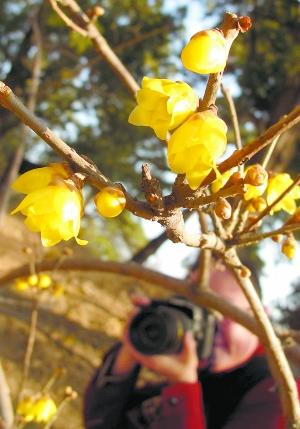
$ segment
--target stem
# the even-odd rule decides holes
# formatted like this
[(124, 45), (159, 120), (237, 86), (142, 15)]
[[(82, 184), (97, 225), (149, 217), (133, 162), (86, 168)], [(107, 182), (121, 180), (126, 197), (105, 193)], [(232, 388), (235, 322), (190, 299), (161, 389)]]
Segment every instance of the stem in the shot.
[(38, 301), (34, 299), (32, 312), (31, 317), (30, 329), (28, 339), (25, 355), (24, 362), (22, 377), (18, 395), (17, 400), (17, 404), (21, 400), (22, 394), (25, 386), (26, 380), (27, 382), (30, 367), (32, 354), (33, 352), (37, 329), (38, 313)]
[(277, 136), (273, 141), (269, 147), (262, 164), (262, 167), (266, 169), (268, 163), (272, 155), (279, 140), (280, 136)]
[(79, 26), (63, 12), (59, 7), (56, 0), (49, 0), (51, 5), (68, 27), (82, 35), (88, 37), (94, 45), (97, 51), (110, 67), (131, 94), (134, 99), (139, 86), (129, 71), (110, 47), (105, 38), (102, 36), (97, 27), (83, 11), (75, 0), (64, 0), (64, 6), (69, 9), (74, 17), (80, 24)]
[(237, 114), (234, 102), (229, 89), (223, 86), (225, 85), (221, 84), (221, 89), (224, 96), (227, 101), (233, 125), (233, 128), (235, 136), (235, 141), (237, 149), (242, 149), (242, 144), (240, 130)]

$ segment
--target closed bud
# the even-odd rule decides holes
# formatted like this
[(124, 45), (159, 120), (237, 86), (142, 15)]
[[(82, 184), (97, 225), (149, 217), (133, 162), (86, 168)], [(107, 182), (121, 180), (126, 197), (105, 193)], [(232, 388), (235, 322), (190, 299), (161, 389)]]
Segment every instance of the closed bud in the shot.
[(34, 274), (33, 274), (29, 276), (28, 275), (27, 281), (30, 286), (36, 286), (38, 283), (39, 279), (38, 275)]
[(225, 198), (221, 197), (219, 197), (216, 202), (215, 205), (215, 214), (220, 218), (224, 220), (228, 219), (231, 217), (232, 211), (231, 205), (229, 203)]
[(282, 253), (284, 253), (289, 259), (293, 259), (295, 256), (297, 248), (297, 242), (292, 234), (290, 234), (283, 243), (281, 249)]
[(271, 238), (274, 242), (279, 243), (282, 241), (283, 237), (283, 235), (281, 234), (277, 234), (271, 237)]
[(261, 197), (258, 197), (251, 200), (251, 203), (254, 209), (259, 212), (265, 209), (267, 206), (265, 199)]
[(259, 186), (264, 184), (268, 178), (268, 173), (261, 165), (257, 164), (248, 168), (245, 177), (245, 183), (255, 186)]
[(226, 187), (226, 188), (234, 185), (239, 184), (243, 182), (243, 177), (241, 173), (241, 172), (236, 171), (238, 172), (234, 172), (229, 178), (224, 187)]
[(120, 188), (111, 186), (107, 186), (97, 193), (94, 199), (97, 210), (102, 216), (110, 218), (118, 216), (122, 212), (125, 207), (126, 203), (126, 199), (124, 194)]
[(184, 48), (181, 54), (181, 59), (184, 67), (193, 72), (202, 74), (217, 73), (223, 70), (225, 67), (227, 59), (227, 50), (226, 41), (222, 33), (216, 29), (212, 29), (201, 31), (193, 35), (189, 42)]
[(242, 267), (241, 265), (240, 273), (243, 278), (250, 278), (251, 276), (251, 272), (247, 267), (243, 265)]

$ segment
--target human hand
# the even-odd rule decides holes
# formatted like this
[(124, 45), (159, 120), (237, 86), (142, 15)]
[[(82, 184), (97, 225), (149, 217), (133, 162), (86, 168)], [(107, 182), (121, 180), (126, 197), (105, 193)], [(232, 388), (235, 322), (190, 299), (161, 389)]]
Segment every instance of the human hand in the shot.
[[(130, 342), (128, 334), (128, 328), (133, 317), (137, 314), (138, 310), (135, 310), (129, 319), (124, 334), (123, 345), (116, 360), (114, 367), (114, 373), (123, 374), (132, 370), (137, 363), (138, 363), (158, 374), (164, 376), (171, 382), (178, 382), (193, 383), (197, 381), (197, 375), (198, 359), (196, 347), (196, 342), (191, 332), (186, 332), (183, 342), (183, 346), (181, 352), (176, 354), (156, 355), (145, 355), (137, 351)], [(148, 305), (151, 301), (147, 298), (135, 298), (134, 303), (140, 307), (143, 306)]]

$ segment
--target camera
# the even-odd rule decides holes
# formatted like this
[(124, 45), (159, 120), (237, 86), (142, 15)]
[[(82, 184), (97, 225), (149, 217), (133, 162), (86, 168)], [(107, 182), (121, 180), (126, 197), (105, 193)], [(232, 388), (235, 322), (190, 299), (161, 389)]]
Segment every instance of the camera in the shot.
[(184, 333), (188, 330), (192, 332), (197, 343), (197, 351), (199, 359), (207, 359), (211, 354), (216, 328), (216, 318), (211, 312), (190, 302), (183, 297), (174, 297), (167, 300), (152, 300), (148, 306), (142, 308), (140, 312), (134, 317), (129, 326), (129, 338), (134, 347), (140, 352), (147, 355), (164, 354), (174, 354), (179, 353), (182, 349)]

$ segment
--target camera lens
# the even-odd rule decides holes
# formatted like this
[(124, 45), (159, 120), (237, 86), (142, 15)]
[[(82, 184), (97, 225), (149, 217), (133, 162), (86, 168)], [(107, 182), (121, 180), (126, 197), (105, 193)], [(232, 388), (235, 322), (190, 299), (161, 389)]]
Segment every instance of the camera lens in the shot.
[(167, 308), (162, 306), (151, 310), (144, 309), (132, 320), (129, 331), (129, 336), (132, 343), (137, 350), (144, 354), (152, 355), (155, 354), (165, 354), (178, 353), (181, 349), (184, 332), (188, 329), (190, 322), (188, 318), (181, 312), (174, 309)]

